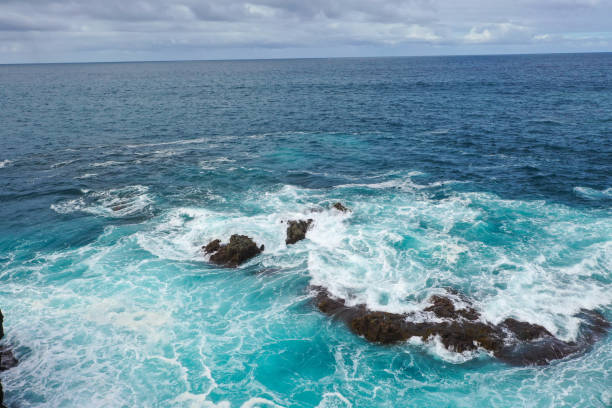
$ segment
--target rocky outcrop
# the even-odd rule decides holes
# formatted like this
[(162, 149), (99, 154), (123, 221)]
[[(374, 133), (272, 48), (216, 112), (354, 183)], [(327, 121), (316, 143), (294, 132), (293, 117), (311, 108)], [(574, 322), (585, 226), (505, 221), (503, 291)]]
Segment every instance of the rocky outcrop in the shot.
[(211, 254), (210, 259), (211, 262), (224, 267), (235, 267), (256, 256), (264, 250), (264, 245), (259, 246), (248, 236), (235, 234), (231, 236), (228, 244), (221, 244), (221, 240), (215, 239), (201, 249), (207, 254)]
[[(11, 368), (16, 366), (18, 364), (18, 360), (14, 356), (11, 350), (4, 345), (0, 345), (0, 371), (4, 371)], [(0, 309), (0, 339), (4, 338), (3, 322), (4, 318)], [(3, 401), (3, 389), (0, 381), (0, 407), (4, 408)]]
[(312, 218), (305, 221), (303, 220), (291, 220), (287, 222), (286, 239), (286, 244), (288, 245), (293, 244), (301, 240), (305, 239), (307, 230), (309, 229), (313, 222)]
[(346, 212), (351, 211), (341, 203), (339, 202), (335, 202), (332, 207), (341, 212)]
[(483, 320), (479, 313), (470, 306), (458, 309), (450, 298), (436, 295), (429, 299), (430, 305), (423, 311), (433, 313), (435, 319), (430, 320), (414, 319), (414, 313), (400, 314), (369, 310), (365, 305), (347, 306), (344, 300), (332, 297), (324, 287), (313, 287), (316, 293), (315, 302), (320, 311), (344, 321), (353, 332), (372, 342), (383, 344), (395, 343), (418, 337), (425, 341), (437, 337), (447, 349), (457, 352), (473, 351), (481, 348), (490, 352), (498, 358), (509, 363), (519, 365), (542, 365), (554, 360), (586, 350), (589, 346), (606, 333), (610, 325), (599, 313), (591, 311), (583, 312), (584, 322), (580, 338), (575, 342), (565, 342), (556, 338), (542, 326), (509, 318), (497, 326)]

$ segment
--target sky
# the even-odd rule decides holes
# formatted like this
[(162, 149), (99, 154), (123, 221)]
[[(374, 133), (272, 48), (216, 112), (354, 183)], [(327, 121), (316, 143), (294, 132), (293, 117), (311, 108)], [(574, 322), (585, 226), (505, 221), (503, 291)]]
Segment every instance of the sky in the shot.
[(0, 63), (123, 61), (226, 59), (381, 56), (444, 55), (576, 52), (612, 52), (612, 0), (248, 0), (0, 0)]

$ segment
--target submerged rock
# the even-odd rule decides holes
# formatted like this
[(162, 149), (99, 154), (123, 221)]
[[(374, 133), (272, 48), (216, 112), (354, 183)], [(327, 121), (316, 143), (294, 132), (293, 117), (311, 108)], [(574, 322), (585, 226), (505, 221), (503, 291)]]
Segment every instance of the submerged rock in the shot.
[(293, 244), (301, 240), (305, 239), (307, 230), (309, 229), (312, 224), (313, 220), (309, 219), (305, 221), (303, 220), (291, 220), (286, 224), (288, 224), (286, 232), (286, 244), (288, 245)]
[(342, 212), (346, 212), (351, 211), (341, 203), (339, 202), (337, 202), (333, 204), (333, 208), (337, 209), (337, 210)]
[(365, 305), (347, 306), (344, 300), (332, 297), (324, 287), (312, 287), (316, 292), (315, 303), (322, 312), (344, 321), (353, 332), (372, 342), (383, 344), (395, 343), (418, 337), (425, 341), (437, 337), (447, 349), (457, 352), (473, 351), (481, 348), (490, 352), (499, 359), (515, 365), (542, 365), (554, 360), (582, 351), (606, 333), (610, 325), (600, 313), (589, 311), (582, 312), (586, 315), (582, 328), (583, 332), (577, 342), (565, 342), (555, 337), (542, 326), (509, 318), (497, 326), (482, 320), (480, 315), (474, 308), (457, 309), (451, 299), (443, 296), (435, 295), (430, 298), (431, 305), (423, 310), (427, 312), (433, 312), (437, 319), (433, 321), (414, 320), (415, 313), (401, 314), (369, 310)]
[(207, 254), (211, 253), (210, 261), (218, 265), (226, 267), (235, 267), (256, 256), (264, 250), (264, 245), (259, 246), (248, 236), (235, 234), (231, 236), (228, 244), (221, 244), (221, 241), (217, 239), (212, 241), (204, 247), (202, 248)]

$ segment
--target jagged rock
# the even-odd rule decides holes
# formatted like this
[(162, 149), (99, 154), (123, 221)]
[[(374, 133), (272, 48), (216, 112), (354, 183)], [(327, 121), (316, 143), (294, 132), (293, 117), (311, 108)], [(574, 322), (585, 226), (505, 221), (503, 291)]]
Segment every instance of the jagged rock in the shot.
[(216, 264), (226, 267), (236, 267), (246, 261), (256, 256), (264, 250), (264, 245), (259, 246), (248, 236), (235, 234), (231, 236), (228, 244), (221, 244), (221, 240), (213, 240), (202, 249), (207, 253), (213, 253), (210, 257), (210, 261)]
[(0, 338), (1, 340), (4, 336), (4, 334), (3, 323), (4, 317), (1, 310), (0, 311)]
[(313, 222), (312, 218), (305, 221), (303, 220), (292, 220), (288, 221), (287, 226), (286, 235), (286, 245), (293, 244), (301, 240), (305, 239), (307, 231)]
[(337, 209), (337, 210), (342, 212), (346, 212), (351, 211), (341, 203), (339, 202), (337, 202), (333, 204), (333, 208)]
[(209, 243), (204, 247), (201, 248), (207, 253), (207, 254), (215, 252), (219, 250), (221, 242), (219, 239), (215, 239)]
[(474, 308), (456, 309), (451, 299), (437, 295), (431, 297), (429, 301), (433, 304), (423, 310), (433, 313), (443, 321), (413, 321), (414, 313), (400, 314), (368, 310), (365, 305), (347, 306), (343, 299), (334, 298), (323, 287), (312, 287), (316, 292), (315, 303), (322, 312), (346, 322), (351, 331), (375, 343), (387, 344), (405, 341), (413, 337), (419, 337), (423, 340), (428, 340), (436, 336), (447, 349), (458, 352), (471, 351), (481, 348), (488, 350), (499, 359), (515, 365), (541, 365), (585, 350), (598, 339), (604, 336), (610, 325), (601, 314), (591, 311), (583, 311), (584, 324), (582, 324), (580, 338), (575, 342), (565, 342), (555, 337), (542, 326), (509, 318), (497, 325), (482, 321), (479, 313)]

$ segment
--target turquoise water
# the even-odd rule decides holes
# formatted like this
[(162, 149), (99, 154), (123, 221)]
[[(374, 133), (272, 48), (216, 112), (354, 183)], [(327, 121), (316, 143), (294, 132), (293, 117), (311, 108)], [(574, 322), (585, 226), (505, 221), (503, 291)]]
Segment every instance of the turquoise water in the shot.
[[(370, 344), (315, 308), (308, 285), (324, 285), (331, 293), (378, 310), (401, 312), (422, 309), (429, 296), (453, 287), (468, 296), (486, 319), (496, 324), (508, 316), (542, 325), (563, 340), (575, 339), (580, 321), (575, 315), (581, 308), (596, 309), (612, 320), (612, 54), (522, 56), (0, 66), (0, 306), (5, 317), (6, 343), (13, 347), (21, 365), (1, 374), (8, 407), (420, 407), (531, 406), (606, 407), (612, 405), (612, 341), (609, 335), (583, 354), (541, 367), (512, 367), (483, 353), (455, 354), (435, 342), (383, 346)], [(199, 248), (214, 238), (228, 239), (233, 232), (247, 234), (267, 248), (263, 254), (234, 271), (208, 265)], [(305, 240), (287, 248), (283, 220), (313, 218), (315, 224)], [(345, 215), (329, 208), (335, 200), (353, 210)]]

